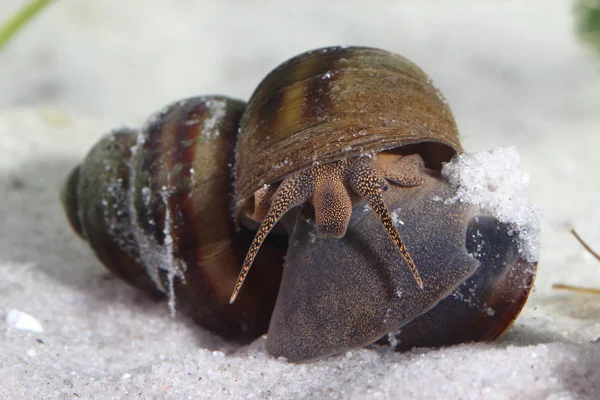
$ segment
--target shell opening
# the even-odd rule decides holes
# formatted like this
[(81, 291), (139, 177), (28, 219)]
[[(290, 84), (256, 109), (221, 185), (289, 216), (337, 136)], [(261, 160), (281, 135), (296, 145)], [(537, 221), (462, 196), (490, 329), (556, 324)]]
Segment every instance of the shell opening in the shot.
[[(230, 304), (234, 303), (247, 276), (251, 266), (263, 242), (275, 225), (289, 210), (306, 202), (312, 198), (316, 226), (319, 236), (339, 238), (344, 236), (351, 216), (354, 203), (352, 192), (366, 199), (370, 207), (374, 210), (388, 234), (406, 261), (419, 288), (423, 290), (423, 282), (409, 252), (401, 238), (383, 199), (382, 193), (385, 182), (377, 168), (369, 158), (357, 157), (326, 164), (319, 165), (286, 178), (275, 191), (267, 186), (255, 193), (253, 212), (247, 217), (263, 214), (265, 209), (269, 206), (264, 218), (248, 251), (230, 299)], [(421, 179), (416, 174), (411, 181)], [(418, 174), (419, 168), (415, 168), (413, 173)], [(399, 156), (400, 160), (410, 158)], [(396, 166), (401, 172), (403, 167)]]
[(430, 141), (432, 142), (423, 142), (404, 145), (403, 146), (386, 151), (385, 153), (390, 153), (404, 155), (419, 154), (423, 160), (425, 168), (436, 171), (441, 171), (443, 164), (449, 162), (457, 153), (457, 151), (451, 147), (443, 143)]

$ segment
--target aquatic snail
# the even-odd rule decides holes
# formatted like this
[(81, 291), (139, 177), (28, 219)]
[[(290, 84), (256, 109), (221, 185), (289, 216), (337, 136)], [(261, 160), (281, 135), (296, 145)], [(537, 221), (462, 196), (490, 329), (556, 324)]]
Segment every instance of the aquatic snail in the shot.
[(267, 352), (299, 363), (386, 340), (401, 349), (417, 346), (438, 346), (477, 340), (493, 340), (507, 329), (521, 309), (533, 284), (536, 263), (523, 257), (511, 227), (467, 203), (439, 201), (453, 196), (456, 190), (440, 173), (443, 164), (462, 152), (455, 121), (447, 103), (423, 71), (405, 58), (382, 50), (360, 47), (331, 47), (304, 53), (278, 66), (259, 85), (247, 104), (221, 96), (194, 97), (172, 104), (152, 117), (140, 131), (121, 129), (103, 138), (68, 178), (61, 195), (68, 218), (75, 231), (86, 240), (108, 269), (135, 287), (169, 298), (170, 307), (187, 313), (205, 329), (244, 344), (267, 332)]

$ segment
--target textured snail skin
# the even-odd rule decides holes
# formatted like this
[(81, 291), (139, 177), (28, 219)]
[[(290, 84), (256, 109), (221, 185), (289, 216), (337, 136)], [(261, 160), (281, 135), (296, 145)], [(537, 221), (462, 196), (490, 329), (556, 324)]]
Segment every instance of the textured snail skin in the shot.
[[(156, 296), (168, 298), (171, 310), (181, 310), (205, 328), (235, 342), (246, 343), (267, 332), (267, 352), (294, 362), (308, 361), (375, 343), (390, 342), (400, 351), (416, 346), (440, 346), (476, 340), (493, 340), (508, 328), (523, 306), (532, 287), (537, 265), (523, 259), (509, 228), (470, 204), (439, 201), (454, 197), (456, 189), (440, 176), (441, 165), (462, 151), (454, 119), (446, 102), (425, 74), (407, 59), (378, 49), (335, 47), (304, 53), (275, 68), (256, 89), (248, 104), (221, 96), (196, 97), (173, 103), (149, 119), (141, 130), (122, 129), (103, 137), (69, 176), (60, 195), (70, 224), (111, 272), (127, 282)], [(397, 215), (401, 222), (394, 224), (390, 215)], [(243, 287), (237, 277), (242, 266)]]
[[(332, 230), (319, 229), (319, 235), (332, 234), (340, 238), (345, 233), (350, 216), (351, 205), (356, 202), (355, 194), (367, 200), (405, 260), (418, 286), (422, 288), (423, 284), (409, 250), (393, 225), (379, 189), (386, 179), (402, 184), (402, 179), (395, 179), (397, 174), (387, 175), (380, 165), (367, 159), (382, 151), (415, 145), (425, 167), (437, 169), (461, 150), (454, 118), (445, 100), (424, 72), (405, 58), (382, 50), (362, 47), (332, 47), (304, 53), (279, 66), (261, 82), (250, 99), (240, 123), (240, 134), (236, 145), (235, 182), (236, 217), (265, 215), (244, 262), (230, 301), (235, 301), (261, 244), (277, 221), (292, 208), (309, 202), (313, 204), (317, 225), (326, 217)], [(332, 167), (336, 163), (346, 164), (339, 173), (324, 173), (323, 169)], [(278, 186), (270, 200), (264, 201), (264, 191)], [(400, 158), (387, 165), (401, 174)], [(407, 181), (419, 181), (418, 171)], [(325, 198), (337, 200), (318, 201)]]
[(361, 204), (356, 207), (346, 235), (341, 239), (318, 238), (314, 226), (299, 218), (290, 240), (279, 294), (269, 329), (266, 348), (272, 355), (285, 357), (291, 361), (305, 361), (368, 345), (389, 334), (397, 334), (398, 349), (408, 350), (414, 346), (439, 346), (471, 341), (492, 340), (507, 329), (523, 306), (535, 274), (535, 266), (520, 258), (516, 238), (508, 234), (509, 229), (465, 203), (446, 204), (438, 199), (451, 198), (456, 190), (433, 173), (426, 175), (424, 185), (407, 188), (390, 187), (386, 193), (386, 201), (391, 209), (398, 209), (399, 229), (410, 249), (425, 284), (423, 291), (417, 287), (403, 260), (371, 212), (364, 212)]

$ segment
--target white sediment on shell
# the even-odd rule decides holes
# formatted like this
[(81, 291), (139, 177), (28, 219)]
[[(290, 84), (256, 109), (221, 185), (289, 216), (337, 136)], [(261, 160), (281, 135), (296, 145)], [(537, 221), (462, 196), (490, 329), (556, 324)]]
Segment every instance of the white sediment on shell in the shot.
[(539, 222), (540, 214), (539, 207), (532, 201), (527, 193), (527, 189), (529, 182), (529, 176), (520, 170), (520, 157), (515, 148), (497, 148), (483, 152), (462, 154), (443, 166), (442, 173), (449, 183), (457, 188), (456, 196), (445, 200), (446, 205), (458, 201), (478, 206), (489, 213), (503, 223), (509, 224), (512, 229), (509, 234), (518, 236), (519, 250), (524, 258), (531, 262), (537, 261), (539, 256)]
[(272, 167), (273, 170), (277, 170), (282, 168), (287, 165), (289, 165), (291, 161), (290, 160), (289, 158), (284, 159), (281, 163), (277, 164)]
[(209, 110), (208, 114), (212, 117), (204, 119), (203, 132), (204, 136), (209, 139), (213, 139), (219, 136), (221, 134), (217, 128), (218, 123), (224, 119), (226, 113), (227, 105), (225, 100), (216, 99), (212, 99), (205, 102)]
[[(164, 244), (161, 252), (163, 256), (163, 263), (158, 265), (160, 268), (166, 270), (168, 283), (168, 303), (170, 312), (173, 317), (175, 314), (175, 300), (174, 281), (175, 277), (178, 277), (184, 281), (184, 272), (180, 266), (185, 264), (174, 258), (173, 253), (173, 238), (171, 234), (172, 217), (168, 203), (169, 193), (167, 188), (163, 186), (163, 189), (160, 193), (162, 201), (165, 205), (165, 219), (163, 231), (164, 237)], [(168, 179), (170, 182), (170, 175), (168, 175)]]
[(184, 103), (187, 99), (183, 99), (166, 105), (161, 108), (153, 113), (146, 121), (146, 122), (140, 131), (147, 131), (149, 127), (155, 124), (160, 120), (164, 118), (164, 116), (170, 112), (170, 111)]
[[(169, 308), (171, 316), (175, 316), (176, 298), (174, 287), (174, 278), (184, 279), (185, 264), (173, 256), (173, 238), (171, 234), (172, 222), (168, 201), (170, 194), (170, 186), (163, 186), (159, 194), (161, 199), (165, 205), (164, 226), (163, 230), (164, 238), (163, 246), (157, 243), (155, 238), (147, 234), (137, 226), (138, 216), (138, 211), (135, 205), (135, 195), (137, 174), (136, 169), (136, 159), (138, 150), (143, 150), (143, 145), (146, 137), (144, 129), (138, 133), (136, 143), (131, 149), (131, 156), (129, 168), (130, 174), (130, 185), (128, 205), (134, 237), (139, 249), (139, 256), (149, 276), (159, 290), (167, 295)], [(142, 196), (145, 208), (148, 208), (152, 200), (152, 194), (149, 188), (144, 186), (142, 190)], [(167, 282), (166, 288), (160, 277), (160, 271), (166, 272)], [(167, 173), (167, 181), (170, 182), (170, 175)]]

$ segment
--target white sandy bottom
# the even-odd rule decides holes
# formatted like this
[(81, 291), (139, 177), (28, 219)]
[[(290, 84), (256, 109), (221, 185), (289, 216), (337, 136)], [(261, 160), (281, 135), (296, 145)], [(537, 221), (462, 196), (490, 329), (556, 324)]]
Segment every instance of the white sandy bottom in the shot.
[[(130, 9), (117, 0), (62, 1), (0, 56), (0, 349), (0, 398), (72, 398), (347, 399), (461, 398), (466, 399), (595, 399), (600, 397), (600, 344), (592, 342), (600, 336), (600, 299), (551, 289), (556, 281), (600, 288), (600, 265), (568, 233), (573, 226), (595, 248), (600, 251), (600, 180), (595, 176), (600, 138), (600, 83), (597, 67), (573, 39), (569, 1), (503, 2), (488, 7), (471, 2), (397, 4), (394, 8), (380, 4), (345, 9), (321, 4), (303, 9), (294, 21), (282, 19), (284, 5), (243, 6), (236, 15), (226, 6), (178, 1), (176, 6), (133, 1)], [(122, 123), (137, 124), (161, 105), (192, 95), (219, 93), (246, 98), (267, 70), (300, 51), (332, 44), (367, 44), (401, 53), (423, 66), (446, 95), (458, 121), (464, 146), (469, 152), (515, 145), (530, 179), (532, 198), (542, 208), (541, 258), (534, 292), (512, 329), (495, 343), (462, 345), (443, 349), (420, 349), (399, 355), (386, 348), (365, 349), (308, 364), (292, 365), (266, 356), (263, 339), (241, 349), (209, 334), (180, 315), (171, 319), (166, 303), (157, 303), (112, 277), (68, 226), (57, 197), (64, 178), (99, 136)], [(22, 330), (6, 319), (12, 309), (27, 313), (40, 324), (44, 332)], [(137, 43), (122, 39), (133, 30)], [(84, 118), (66, 110), (75, 110), (95, 118)], [(40, 102), (54, 104), (49, 107), (32, 107)], [(321, 18), (326, 13), (335, 19), (330, 23)], [(231, 22), (231, 30), (223, 30), (223, 21)], [(31, 320), (24, 325), (39, 331)]]
[[(71, 232), (58, 202), (58, 190), (70, 168), (76, 163), (69, 153), (86, 145), (77, 140), (67, 141), (73, 132), (94, 129), (94, 121), (69, 117), (50, 110), (11, 110), (0, 113), (1, 134), (9, 136), (23, 128), (35, 133), (11, 156), (25, 160), (16, 164), (0, 182), (5, 195), (0, 216), (3, 221), (0, 252), (6, 260), (1, 264), (3, 280), (0, 288), (7, 314), (13, 309), (30, 313), (23, 330), (16, 326), (14, 315), (3, 326), (3, 356), (0, 362), (1, 382), (14, 382), (13, 387), (1, 385), (0, 396), (52, 398), (57, 393), (88, 398), (163, 395), (169, 398), (195, 398), (200, 392), (204, 398), (357, 398), (451, 397), (471, 398), (558, 397), (593, 393), (600, 390), (599, 345), (589, 343), (600, 334), (600, 326), (593, 316), (600, 313), (596, 299), (550, 293), (533, 300), (508, 334), (495, 343), (464, 345), (443, 349), (423, 349), (401, 354), (384, 347), (357, 350), (309, 364), (295, 365), (270, 358), (264, 350), (264, 338), (242, 348), (227, 343), (198, 327), (182, 316), (172, 319), (164, 302), (157, 303), (112, 277), (95, 259), (86, 245)], [(46, 153), (55, 140), (65, 143), (60, 152)], [(35, 157), (37, 145), (47, 156)]]

